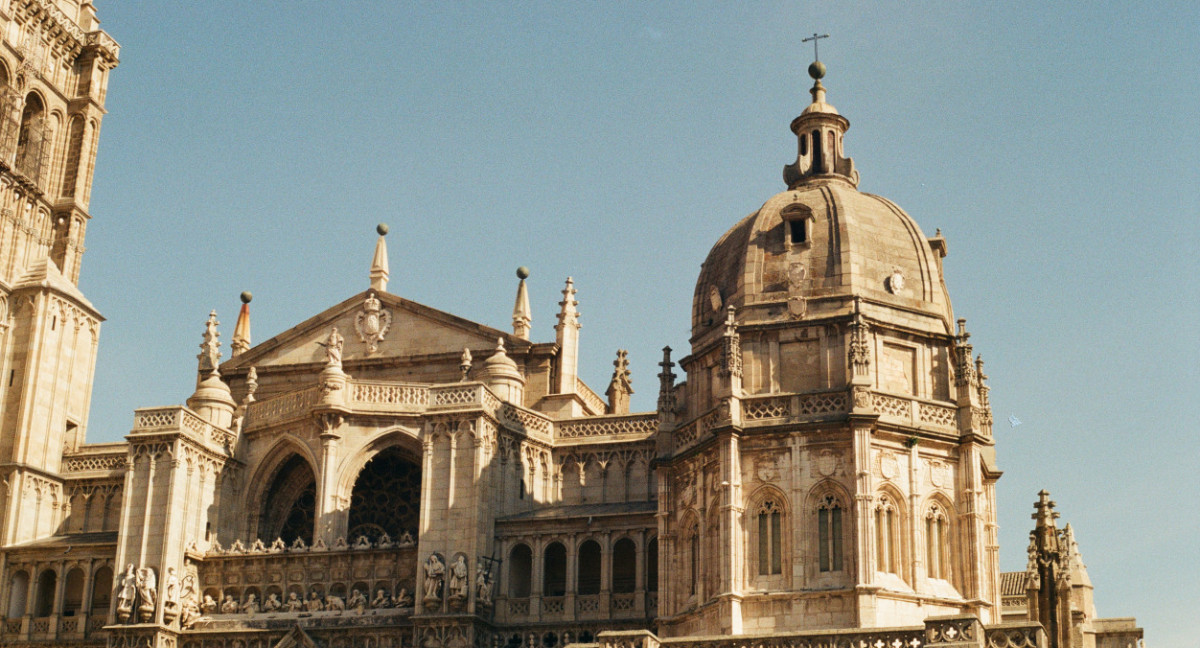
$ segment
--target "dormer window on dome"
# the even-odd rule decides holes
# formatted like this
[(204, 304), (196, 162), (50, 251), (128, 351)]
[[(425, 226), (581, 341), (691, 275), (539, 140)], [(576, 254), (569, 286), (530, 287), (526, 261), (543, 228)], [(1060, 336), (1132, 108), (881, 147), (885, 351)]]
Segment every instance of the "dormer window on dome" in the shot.
[(785, 242), (788, 250), (811, 247), (813, 222), (815, 218), (813, 211), (806, 205), (799, 203), (794, 203), (780, 210), (780, 215), (785, 227)]

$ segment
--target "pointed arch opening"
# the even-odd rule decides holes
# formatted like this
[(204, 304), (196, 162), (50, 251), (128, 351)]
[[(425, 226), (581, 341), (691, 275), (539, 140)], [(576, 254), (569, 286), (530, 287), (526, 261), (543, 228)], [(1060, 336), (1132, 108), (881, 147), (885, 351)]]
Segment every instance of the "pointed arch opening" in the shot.
[(17, 169), (36, 184), (40, 181), (41, 172), (48, 150), (46, 124), (46, 110), (44, 102), (37, 93), (31, 92), (26, 97), (17, 138), (15, 165)]
[(414, 541), (418, 541), (421, 476), (420, 464), (399, 446), (391, 446), (382, 450), (367, 462), (359, 472), (352, 488), (348, 522), (348, 542), (362, 536), (375, 543), (385, 534), (394, 541), (408, 533)]
[(308, 462), (298, 454), (293, 454), (281, 463), (270, 483), (262, 502), (258, 532), (258, 538), (268, 544), (278, 537), (289, 545), (301, 537), (308, 544), (312, 543), (315, 524), (316, 498), (316, 478)]

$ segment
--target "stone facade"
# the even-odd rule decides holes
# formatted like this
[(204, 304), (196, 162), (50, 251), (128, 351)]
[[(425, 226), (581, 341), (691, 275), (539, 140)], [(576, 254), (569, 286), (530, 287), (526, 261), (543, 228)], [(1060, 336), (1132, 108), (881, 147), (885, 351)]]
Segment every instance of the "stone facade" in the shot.
[(388, 293), (387, 227), (380, 225), (365, 290), (259, 345), (250, 341), (250, 294), (245, 294), (225, 360), (216, 312), (203, 324), (195, 387), (185, 406), (139, 409), (125, 443), (84, 444), (100, 316), (77, 288), (96, 140), (107, 81), (120, 49), (97, 25), (88, 1), (0, 0), (4, 45), (0, 53), (0, 342), (0, 452), (5, 455), (0, 568), (3, 643), (218, 648), (314, 646), (548, 648), (571, 643), (635, 645), (724, 643), (711, 635), (753, 635), (786, 645), (1106, 646), (1141, 637), (1135, 624), (1096, 618), (1075, 546), (1039, 517), (1031, 565), (1023, 603), (1014, 599), (998, 565), (994, 446), (987, 380), (963, 320), (955, 320), (941, 275), (946, 240), (924, 236), (912, 218), (886, 199), (857, 192), (858, 172), (841, 147), (849, 122), (827, 103), (816, 63), (813, 101), (792, 124), (799, 155), (783, 172), (787, 189), (732, 227), (714, 246), (695, 286), (690, 352), (676, 363), (664, 348), (656, 412), (630, 413), (631, 376), (622, 350), (604, 399), (578, 377), (579, 314), (574, 281), (566, 279), (551, 342), (531, 342), (532, 311), (522, 267), (510, 332), (481, 325)]

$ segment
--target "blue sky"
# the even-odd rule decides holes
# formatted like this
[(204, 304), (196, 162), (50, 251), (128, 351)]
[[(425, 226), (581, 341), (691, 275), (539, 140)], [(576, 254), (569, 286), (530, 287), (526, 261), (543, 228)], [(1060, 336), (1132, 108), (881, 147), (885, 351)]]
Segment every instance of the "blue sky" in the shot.
[(830, 102), (852, 121), (845, 145), (861, 173), (861, 190), (890, 197), (908, 211), (928, 234), (940, 227), (950, 243), (945, 273), (957, 317), (965, 317), (991, 380), (998, 440), (1002, 568), (1021, 570), (1035, 492), (1047, 487), (1077, 533), (1103, 616), (1138, 616), (1151, 646), (1184, 646), (1200, 628), (1194, 610), (1200, 599), (1200, 508), (1196, 496), (1198, 374), (1200, 206), (1200, 58), (1194, 49), (1200, 4), (1157, 2), (1155, 10), (1104, 3), (518, 3), (118, 2), (98, 3), (103, 26), (123, 46), (121, 66), (112, 74), (97, 163), (81, 288), (105, 315), (88, 440), (117, 440), (129, 431), (133, 408), (184, 402), (192, 389), (203, 320), (215, 307), (229, 340), (241, 290), (252, 290), (253, 336), (260, 342), (365, 288), (376, 222), (388, 222), (393, 293), (499, 328), (509, 327), (518, 264), (530, 266), (535, 340), (550, 340), (563, 279), (575, 277), (583, 322), (581, 373), (598, 390), (606, 386), (615, 349), (629, 349), (637, 410), (653, 409), (661, 346), (686, 349), (692, 292), (701, 261), (722, 232), (783, 188), (779, 170), (796, 156), (789, 122), (806, 105), (811, 48), (799, 40), (819, 29)]

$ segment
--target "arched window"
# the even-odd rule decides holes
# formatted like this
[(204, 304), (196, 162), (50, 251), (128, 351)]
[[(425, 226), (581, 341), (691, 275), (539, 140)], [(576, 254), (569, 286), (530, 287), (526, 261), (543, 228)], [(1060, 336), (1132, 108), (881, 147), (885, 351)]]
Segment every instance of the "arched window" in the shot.
[(877, 570), (881, 572), (900, 574), (901, 570), (899, 533), (900, 529), (899, 511), (894, 501), (888, 495), (881, 495), (875, 508), (876, 548)]
[(822, 141), (821, 134), (819, 130), (814, 129), (811, 134), (812, 138), (813, 161), (812, 168), (813, 173), (824, 173)]
[(50, 569), (45, 569), (38, 577), (35, 601), (34, 616), (39, 617), (45, 617), (50, 616), (53, 612), (53, 608), (57, 583), (57, 576), (56, 572)]
[(547, 597), (557, 597), (564, 596), (566, 592), (566, 553), (565, 548), (560, 542), (552, 542), (545, 549), (543, 560), (543, 595)]
[(698, 592), (701, 565), (700, 560), (700, 528), (698, 522), (693, 522), (687, 533), (688, 550), (687, 555), (688, 563), (689, 595), (696, 595)]
[(782, 514), (779, 504), (775, 498), (763, 500), (757, 508), (756, 515), (758, 566), (758, 575), (774, 575), (782, 573)]
[(930, 578), (940, 579), (949, 581), (951, 576), (950, 563), (950, 548), (949, 519), (943, 506), (935, 502), (930, 506), (925, 518), (926, 530), (926, 550), (927, 572)]
[(79, 613), (81, 609), (84, 595), (83, 589), (84, 573), (81, 568), (75, 568), (68, 572), (65, 583), (62, 616), (73, 616)]
[(35, 182), (39, 182), (43, 158), (46, 147), (45, 136), (45, 107), (40, 97), (35, 93), (29, 93), (26, 98), (18, 134), (16, 154), (16, 166), (18, 170)]
[(835, 572), (843, 570), (842, 522), (843, 507), (837, 498), (832, 495), (826, 495), (819, 501), (817, 513), (818, 521), (818, 560), (820, 572)]
[(509, 576), (509, 597), (522, 599), (530, 596), (532, 568), (532, 552), (529, 546), (523, 543), (515, 546), (510, 553)]
[(590, 595), (599, 594), (601, 587), (601, 574), (602, 574), (600, 545), (595, 540), (588, 540), (579, 546), (577, 576), (578, 595)]
[(22, 570), (14, 573), (10, 579), (8, 612), (7, 617), (11, 619), (19, 618), (25, 615), (27, 604), (27, 599), (29, 584), (29, 576), (26, 571)]
[(103, 566), (96, 571), (93, 579), (90, 610), (92, 614), (106, 615), (109, 606), (113, 589), (113, 572), (110, 566)]
[(307, 461), (295, 453), (278, 468), (264, 497), (257, 537), (267, 544), (279, 537), (288, 545), (302, 537), (306, 544), (312, 544), (315, 522), (316, 496), (316, 479)]
[(657, 538), (653, 538), (648, 545), (646, 555), (646, 587), (647, 591), (654, 592), (658, 592), (658, 547)]
[(351, 542), (359, 536), (365, 536), (374, 543), (386, 532), (393, 540), (401, 537), (406, 531), (416, 540), (418, 533), (421, 473), (419, 465), (405, 455), (400, 448), (393, 446), (382, 451), (369, 461), (359, 473), (352, 492), (349, 517), (347, 540)]
[(631, 593), (635, 591), (637, 567), (636, 546), (630, 538), (622, 538), (615, 543), (612, 554), (612, 592), (617, 593)]

